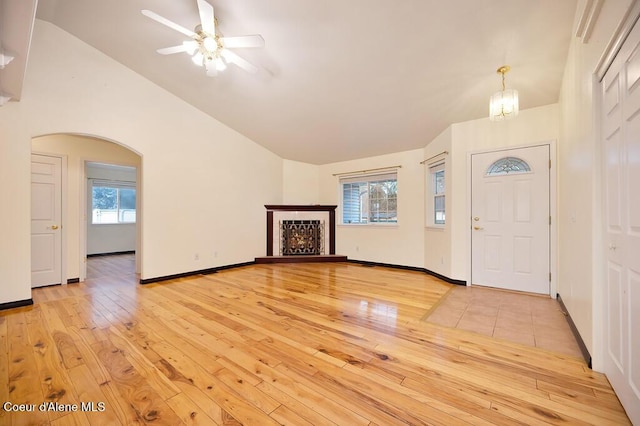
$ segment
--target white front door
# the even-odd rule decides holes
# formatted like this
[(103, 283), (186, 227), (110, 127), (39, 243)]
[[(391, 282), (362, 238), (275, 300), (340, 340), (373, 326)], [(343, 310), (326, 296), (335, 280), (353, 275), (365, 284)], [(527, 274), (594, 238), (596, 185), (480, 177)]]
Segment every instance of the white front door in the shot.
[(61, 229), (62, 207), (62, 158), (32, 154), (31, 171), (31, 265), (32, 287), (37, 287), (62, 283), (62, 242)]
[(471, 223), (472, 247), (472, 284), (535, 293), (550, 294), (550, 212), (549, 203), (550, 145), (529, 147), (474, 154), (471, 161), (472, 189)]
[(640, 26), (636, 25), (603, 79), (602, 144), (604, 161), (605, 211), (606, 276), (604, 298), (604, 371), (633, 424), (640, 424), (640, 190), (637, 185), (640, 181), (640, 94)]

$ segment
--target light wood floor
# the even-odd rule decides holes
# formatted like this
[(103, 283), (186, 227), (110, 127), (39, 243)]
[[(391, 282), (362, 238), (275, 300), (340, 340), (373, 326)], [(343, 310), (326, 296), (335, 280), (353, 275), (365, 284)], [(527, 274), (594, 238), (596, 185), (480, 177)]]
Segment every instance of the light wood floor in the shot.
[(0, 412), (0, 424), (142, 424), (299, 425), (486, 424), (578, 424), (615, 425), (630, 424), (605, 377), (588, 369), (582, 359), (420, 321), (423, 316), (451, 287), (425, 274), (343, 263), (256, 265), (153, 285), (139, 286), (133, 273), (105, 275), (77, 284), (33, 290), (35, 306), (0, 312), (0, 376), (5, 386), (0, 387), (0, 402), (77, 404), (93, 402), (97, 411), (79, 412)]

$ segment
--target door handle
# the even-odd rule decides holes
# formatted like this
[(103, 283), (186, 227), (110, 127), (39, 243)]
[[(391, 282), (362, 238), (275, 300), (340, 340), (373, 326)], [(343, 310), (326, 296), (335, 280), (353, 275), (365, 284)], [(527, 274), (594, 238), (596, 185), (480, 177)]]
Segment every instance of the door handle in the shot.
[(472, 228), (475, 230), (480, 230), (484, 229), (483, 227), (475, 226)]
[(56, 225), (52, 225), (51, 228), (53, 230), (57, 230), (58, 228), (58, 226)]

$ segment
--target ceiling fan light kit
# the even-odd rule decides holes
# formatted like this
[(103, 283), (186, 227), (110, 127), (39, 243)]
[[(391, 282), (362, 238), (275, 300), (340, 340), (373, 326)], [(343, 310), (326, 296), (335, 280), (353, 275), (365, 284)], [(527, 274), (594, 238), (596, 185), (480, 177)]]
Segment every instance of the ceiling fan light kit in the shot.
[(5, 105), (11, 98), (11, 96), (2, 92), (0, 92), (0, 107)]
[(497, 73), (501, 74), (502, 78), (502, 90), (493, 94), (490, 99), (490, 113), (489, 117), (491, 121), (501, 121), (513, 118), (517, 116), (519, 112), (519, 102), (518, 91), (513, 89), (506, 89), (505, 84), (505, 75), (510, 69), (510, 65), (504, 65), (497, 69)]
[[(15, 55), (11, 54), (0, 47), (0, 70), (4, 69), (6, 65), (8, 65), (14, 58), (15, 60)], [(5, 105), (12, 98), (11, 95), (5, 93), (0, 90), (0, 107)]]
[(192, 38), (192, 40), (185, 41), (180, 45), (159, 49), (158, 53), (165, 55), (183, 52), (188, 54), (196, 65), (205, 67), (208, 76), (216, 76), (218, 71), (223, 71), (227, 68), (227, 64), (232, 63), (251, 73), (257, 72), (258, 68), (228, 49), (233, 48), (264, 47), (264, 39), (259, 35), (251, 35), (235, 37), (220, 37), (216, 31), (217, 23), (212, 6), (204, 0), (197, 0), (200, 19), (200, 24), (196, 26), (194, 31), (189, 30), (149, 10), (141, 10), (142, 14), (164, 25)]
[(15, 57), (16, 56), (12, 55), (3, 49), (0, 48), (0, 69), (4, 69), (4, 67), (10, 63)]

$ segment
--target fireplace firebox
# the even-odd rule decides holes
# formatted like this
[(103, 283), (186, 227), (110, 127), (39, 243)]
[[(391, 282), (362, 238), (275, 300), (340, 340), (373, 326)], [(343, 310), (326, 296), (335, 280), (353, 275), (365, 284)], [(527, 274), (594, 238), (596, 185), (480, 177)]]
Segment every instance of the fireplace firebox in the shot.
[(282, 220), (279, 227), (280, 233), (280, 255), (284, 256), (307, 255), (319, 255), (324, 254), (324, 230), (325, 222), (322, 220)]

